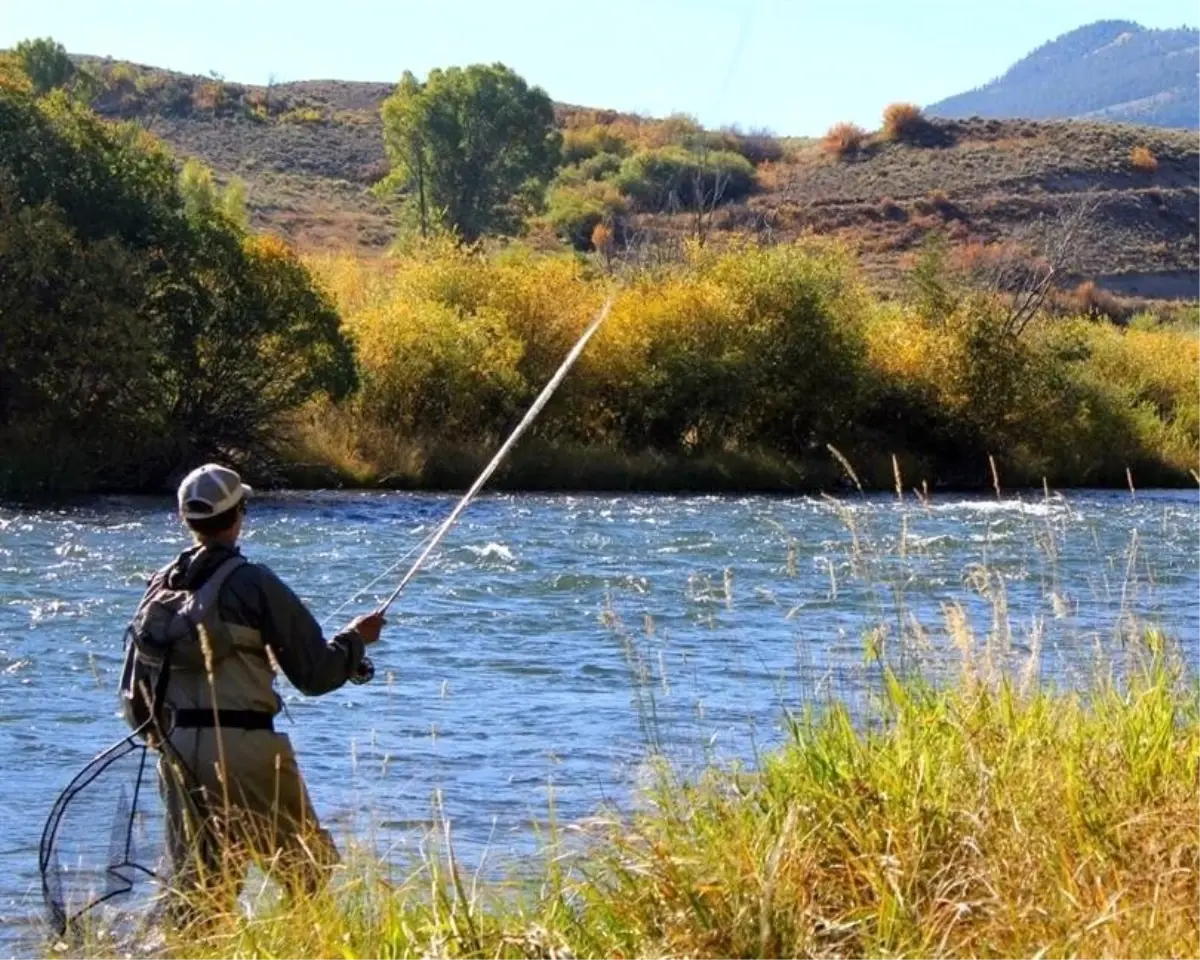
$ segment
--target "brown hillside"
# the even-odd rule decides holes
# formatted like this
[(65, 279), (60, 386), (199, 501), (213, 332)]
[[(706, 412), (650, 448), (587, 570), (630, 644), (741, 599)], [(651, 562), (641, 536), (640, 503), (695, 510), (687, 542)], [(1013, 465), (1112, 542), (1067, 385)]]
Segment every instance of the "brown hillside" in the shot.
[[(1092, 209), (1074, 257), (1076, 279), (1092, 279), (1111, 289), (1148, 296), (1196, 298), (1200, 253), (1200, 153), (1195, 133), (1091, 121), (923, 120), (920, 135), (893, 140), (869, 134), (859, 148), (839, 157), (815, 141), (784, 142), (783, 159), (758, 165), (758, 188), (745, 200), (717, 210), (714, 230), (752, 232), (768, 239), (786, 239), (807, 230), (838, 235), (856, 244), (870, 273), (886, 282), (929, 232), (938, 230), (960, 245), (1022, 240), (1034, 221), (1070, 212), (1085, 200)], [(254, 227), (280, 234), (301, 248), (353, 247), (369, 253), (384, 250), (397, 230), (394, 213), (367, 189), (387, 171), (378, 106), (392, 90), (391, 84), (315, 81), (256, 87), (85, 57), (108, 87), (94, 105), (105, 115), (137, 120), (186, 156), (196, 156), (221, 175), (245, 179)], [(691, 214), (642, 214), (635, 225), (658, 235), (685, 235), (693, 227)], [(634, 118), (598, 112), (591, 121), (630, 123)], [(579, 109), (560, 105), (559, 116), (566, 122)]]

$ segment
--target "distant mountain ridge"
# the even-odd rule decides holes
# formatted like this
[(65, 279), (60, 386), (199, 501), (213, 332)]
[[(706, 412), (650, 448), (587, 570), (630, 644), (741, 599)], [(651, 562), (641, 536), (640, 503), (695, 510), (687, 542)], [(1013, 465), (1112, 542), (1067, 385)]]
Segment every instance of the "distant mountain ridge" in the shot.
[(1200, 29), (1148, 29), (1130, 21), (1109, 20), (1083, 26), (1037, 48), (999, 78), (970, 91), (946, 98), (925, 108), (929, 115), (950, 118), (969, 117), (1047, 119), (1084, 118), (1188, 129), (1200, 129)]

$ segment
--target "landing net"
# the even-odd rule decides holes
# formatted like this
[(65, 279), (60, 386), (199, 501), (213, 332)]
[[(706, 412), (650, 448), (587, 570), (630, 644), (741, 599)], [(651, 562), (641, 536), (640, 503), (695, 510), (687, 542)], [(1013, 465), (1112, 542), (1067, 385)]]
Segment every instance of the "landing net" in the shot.
[(167, 870), (163, 809), (157, 794), (156, 755), (135, 732), (93, 759), (70, 783), (56, 801), (47, 820), (40, 845), (39, 868), (49, 921), (60, 936), (101, 904), (122, 911), (144, 895), (147, 899), (162, 889)]

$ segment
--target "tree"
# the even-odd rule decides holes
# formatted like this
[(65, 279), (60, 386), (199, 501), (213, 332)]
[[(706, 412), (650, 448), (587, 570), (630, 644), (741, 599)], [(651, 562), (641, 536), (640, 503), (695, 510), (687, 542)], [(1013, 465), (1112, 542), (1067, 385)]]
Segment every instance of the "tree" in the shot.
[(423, 84), (407, 71), (382, 108), (385, 145), (394, 170), (384, 182), (385, 188), (406, 187), (417, 208), (423, 235), (436, 220), (469, 242), (488, 232), (513, 230), (524, 215), (537, 207), (561, 156), (561, 139), (555, 128), (553, 106), (545, 91), (527, 85), (523, 79), (502, 64), (433, 70)]
[(65, 89), (81, 102), (87, 103), (97, 94), (102, 86), (93, 74), (87, 70), (79, 67), (73, 62), (63, 46), (49, 37), (22, 41), (13, 49), (17, 59), (37, 95), (45, 95), (56, 89)]
[(15, 51), (37, 94), (45, 94), (56, 88), (65, 88), (75, 75), (77, 69), (63, 46), (50, 38), (28, 39), (17, 44)]
[(333, 309), (300, 262), (278, 241), (248, 236), (227, 212), (236, 189), (219, 195), (198, 166), (181, 183), (173, 159), (153, 137), (133, 125), (110, 125), (59, 90), (38, 98), (28, 90), (0, 83), (0, 451), (0, 490), (133, 489), (157, 486), (199, 459), (228, 458), (250, 467), (269, 461), (284, 413), (316, 394), (343, 397), (354, 385), (354, 357)]

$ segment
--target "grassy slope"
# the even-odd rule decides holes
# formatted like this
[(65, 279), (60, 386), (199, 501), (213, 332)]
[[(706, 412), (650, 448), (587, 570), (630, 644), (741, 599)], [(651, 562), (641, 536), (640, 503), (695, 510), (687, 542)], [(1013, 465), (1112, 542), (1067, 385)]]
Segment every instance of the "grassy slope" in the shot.
[[(1020, 238), (1031, 217), (1068, 210), (1086, 192), (1096, 191), (1097, 208), (1079, 246), (1079, 277), (1095, 278), (1118, 290), (1150, 296), (1195, 295), (1195, 273), (1199, 264), (1197, 202), (1200, 159), (1194, 134), (1182, 131), (1061, 121), (940, 121), (931, 146), (877, 143), (851, 162), (829, 160), (813, 142), (792, 142), (785, 161), (760, 169), (760, 190), (747, 201), (724, 208), (716, 219), (717, 230), (747, 230), (784, 240), (807, 230), (842, 235), (858, 244), (870, 273), (887, 280), (930, 229), (947, 229), (958, 243)], [(366, 190), (386, 169), (378, 110), (390, 84), (314, 81), (263, 87), (221, 84), (222, 104), (212, 105), (214, 81), (135, 66), (125, 90), (110, 90), (97, 105), (104, 113), (138, 119), (183, 154), (197, 156), (222, 174), (246, 179), (254, 228), (277, 232), (304, 249), (350, 248), (368, 252), (384, 250), (395, 233), (395, 217)], [(1135, 145), (1149, 146), (1160, 164), (1154, 174), (1133, 170), (1128, 158)], [(686, 233), (690, 217), (644, 217), (644, 223), (664, 233)], [(102, 70), (112, 70), (112, 63), (92, 62)], [(575, 108), (559, 106), (561, 117)]]

